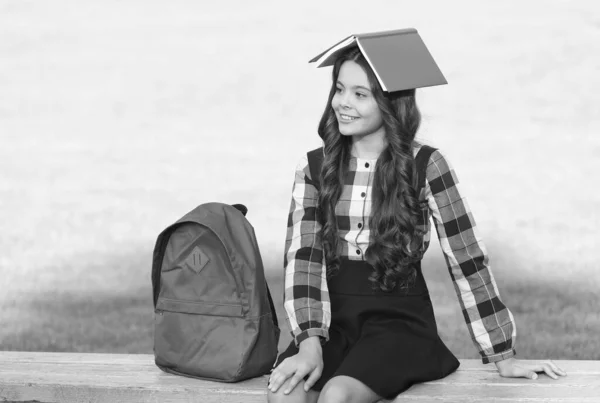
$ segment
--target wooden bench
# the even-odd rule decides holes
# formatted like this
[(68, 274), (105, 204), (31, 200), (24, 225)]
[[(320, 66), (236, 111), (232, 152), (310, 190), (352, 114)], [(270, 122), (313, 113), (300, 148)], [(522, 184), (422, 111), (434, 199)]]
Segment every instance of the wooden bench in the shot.
[[(203, 381), (167, 374), (156, 368), (153, 355), (68, 353), (0, 352), (0, 401), (19, 402), (111, 402), (154, 402), (159, 403), (182, 402), (266, 402), (266, 376), (234, 384)], [(415, 385), (399, 397), (394, 402), (554, 402), (571, 402), (575, 403), (600, 402), (600, 361), (555, 361), (568, 372), (568, 376), (555, 381), (544, 374), (540, 374), (537, 380), (510, 378), (501, 378), (493, 364), (484, 365), (479, 360), (461, 360), (461, 366), (458, 371), (442, 380)]]

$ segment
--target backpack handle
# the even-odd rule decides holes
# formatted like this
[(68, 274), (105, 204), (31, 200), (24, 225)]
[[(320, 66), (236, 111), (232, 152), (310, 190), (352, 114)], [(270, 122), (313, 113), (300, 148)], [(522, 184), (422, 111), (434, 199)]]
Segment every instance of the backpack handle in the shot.
[(235, 208), (238, 210), (245, 216), (246, 216), (248, 209), (245, 205), (241, 204), (234, 204), (231, 206)]

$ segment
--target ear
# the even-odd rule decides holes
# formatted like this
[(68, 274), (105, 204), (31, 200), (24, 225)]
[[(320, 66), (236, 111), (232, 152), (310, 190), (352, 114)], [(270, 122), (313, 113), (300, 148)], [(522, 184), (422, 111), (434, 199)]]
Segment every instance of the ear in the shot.
[(245, 217), (248, 210), (247, 207), (241, 204), (233, 204), (232, 206), (238, 210), (239, 210)]

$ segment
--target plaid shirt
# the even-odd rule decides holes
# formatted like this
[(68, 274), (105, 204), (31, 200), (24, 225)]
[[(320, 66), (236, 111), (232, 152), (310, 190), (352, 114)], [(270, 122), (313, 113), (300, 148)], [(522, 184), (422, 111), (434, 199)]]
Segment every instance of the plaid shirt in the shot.
[[(433, 217), (439, 240), (470, 334), (482, 357), (483, 363), (499, 361), (515, 355), (516, 328), (512, 312), (501, 302), (494, 277), (489, 266), (487, 253), (466, 200), (459, 192), (458, 180), (452, 168), (442, 153), (437, 150), (431, 155), (427, 169), (425, 189), (421, 194), (426, 198), (429, 209), (429, 217)], [(331, 310), (325, 271), (325, 262), (319, 234), (320, 226), (315, 217), (317, 191), (311, 179), (307, 156), (303, 155), (296, 168), (286, 239), (284, 261), (285, 270), (284, 291), (284, 304), (289, 325), (296, 344), (311, 336), (320, 336), (328, 340), (328, 331), (331, 321)], [(336, 211), (340, 239), (338, 243), (340, 256), (352, 260), (364, 260), (364, 254), (369, 244), (369, 220), (371, 201), (371, 187), (377, 161), (352, 157), (350, 161), (349, 171)], [(427, 228), (423, 248), (428, 249), (431, 235), (430, 219), (426, 221)], [(419, 148), (414, 148), (414, 155), (418, 152)]]

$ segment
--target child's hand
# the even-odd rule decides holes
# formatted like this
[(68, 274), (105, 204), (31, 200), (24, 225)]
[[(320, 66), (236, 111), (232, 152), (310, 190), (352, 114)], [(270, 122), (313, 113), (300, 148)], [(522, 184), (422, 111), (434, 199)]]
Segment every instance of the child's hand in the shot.
[(495, 363), (499, 371), (501, 377), (524, 377), (532, 379), (537, 379), (537, 372), (545, 372), (546, 374), (554, 379), (558, 379), (557, 374), (561, 376), (567, 376), (566, 372), (558, 367), (551, 361), (543, 363), (535, 364), (519, 362), (516, 358), (509, 358)]
[(279, 388), (288, 378), (292, 377), (289, 386), (283, 393), (289, 394), (306, 375), (310, 374), (309, 378), (305, 381), (304, 389), (306, 393), (321, 376), (323, 368), (322, 349), (318, 337), (310, 337), (299, 344), (299, 352), (295, 355), (287, 358), (280, 363), (272, 372), (269, 381), (268, 389), (275, 394)]

